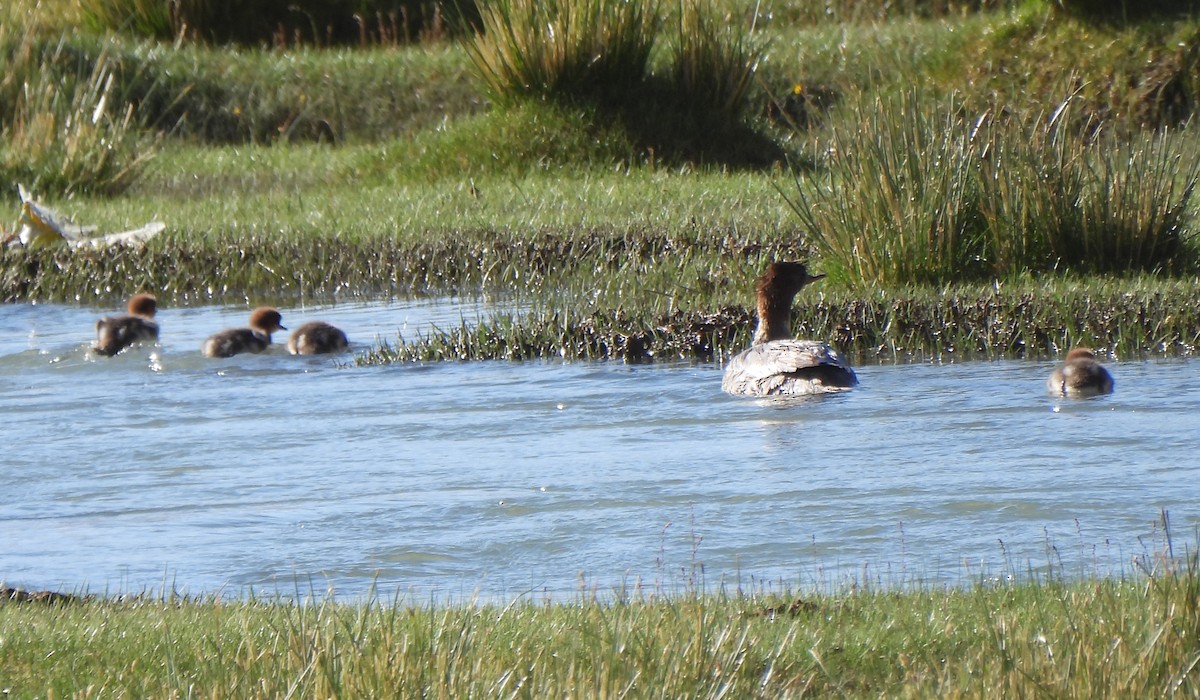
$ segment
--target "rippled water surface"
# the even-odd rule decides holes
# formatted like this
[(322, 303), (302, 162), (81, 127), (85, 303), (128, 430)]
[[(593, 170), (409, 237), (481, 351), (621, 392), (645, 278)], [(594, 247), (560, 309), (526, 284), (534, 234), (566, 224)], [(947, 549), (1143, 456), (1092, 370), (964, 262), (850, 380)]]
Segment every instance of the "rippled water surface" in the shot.
[[(1190, 536), (1200, 519), (1200, 364), (1186, 360), (1113, 363), (1118, 393), (1093, 400), (1055, 400), (1042, 392), (1050, 364), (1030, 361), (861, 367), (862, 388), (844, 396), (787, 404), (735, 399), (721, 393), (718, 366), (479, 362), (358, 368), (326, 358), (292, 358), (279, 345), (267, 354), (209, 361), (197, 350), (208, 333), (246, 321), (244, 308), (164, 309), (162, 345), (99, 360), (85, 352), (100, 310), (55, 305), (0, 306), (0, 406), (5, 422), (0, 497), (0, 582), (32, 588), (114, 593), (172, 588), (189, 593), (293, 592), (360, 596), (370, 590), (429, 598), (511, 598), (526, 592), (570, 597), (581, 585), (606, 591), (640, 582), (644, 587), (833, 583), (853, 579), (958, 583), (978, 577), (1060, 569), (1068, 575), (1125, 572), (1132, 558), (1163, 546), (1159, 512), (1169, 511), (1172, 533)], [(439, 301), (283, 309), (286, 326), (321, 317), (344, 328), (359, 348), (489, 313), (486, 305)]]

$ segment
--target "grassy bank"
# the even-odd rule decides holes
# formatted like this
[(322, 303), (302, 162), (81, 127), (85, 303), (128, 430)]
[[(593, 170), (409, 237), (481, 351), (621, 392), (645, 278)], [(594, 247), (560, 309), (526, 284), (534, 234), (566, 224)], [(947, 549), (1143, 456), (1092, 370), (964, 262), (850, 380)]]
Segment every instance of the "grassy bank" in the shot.
[(424, 606), (399, 600), (358, 604), (199, 600), (86, 600), (33, 598), (0, 604), (0, 668), (4, 668), (3, 691), (7, 696), (372, 697), (806, 697), (815, 695), (979, 697), (1049, 695), (1060, 697), (1151, 697), (1199, 692), (1195, 665), (1200, 657), (1200, 582), (1194, 561), (1181, 569), (1124, 579), (982, 585), (967, 590), (857, 591), (806, 596), (750, 594), (665, 598), (635, 595), (618, 600), (547, 604), (524, 600), (505, 605)]
[[(750, 281), (773, 258), (807, 259), (830, 278), (801, 296), (797, 330), (828, 338), (859, 358), (1043, 356), (1075, 342), (1095, 345), (1120, 355), (1191, 353), (1196, 343), (1200, 247), (1193, 193), (1200, 157), (1194, 130), (1179, 127), (1195, 102), (1193, 39), (1200, 31), (1194, 12), (1159, 12), (1121, 22), (1064, 11), (1058, 2), (846, 3), (836, 18), (789, 6), (753, 10), (733, 2), (698, 3), (709, 14), (627, 24), (660, 35), (637, 59), (643, 82), (603, 95), (555, 86), (553, 55), (545, 55), (536, 96), (481, 79), (468, 38), (334, 46), (161, 42), (122, 31), (78, 30), (79, 12), (59, 3), (9, 0), (0, 35), (11, 69), (0, 86), (0, 114), (7, 176), (41, 188), (43, 199), (80, 222), (115, 231), (161, 218), (168, 232), (144, 249), (78, 253), (8, 249), (0, 253), (0, 299), (114, 304), (137, 290), (154, 291), (167, 305), (477, 292), (517, 300), (535, 312), (382, 349), (363, 361), (488, 357), (715, 358), (744, 343), (752, 323)], [(527, 45), (486, 45), (490, 56), (519, 57), (539, 48), (536, 34)], [(730, 109), (697, 109), (689, 90), (715, 98)], [(107, 157), (87, 182), (97, 148)], [(686, 116), (721, 111), (718, 121)], [(524, 4), (506, 5), (516, 22)], [(738, 72), (754, 59), (753, 79)]]

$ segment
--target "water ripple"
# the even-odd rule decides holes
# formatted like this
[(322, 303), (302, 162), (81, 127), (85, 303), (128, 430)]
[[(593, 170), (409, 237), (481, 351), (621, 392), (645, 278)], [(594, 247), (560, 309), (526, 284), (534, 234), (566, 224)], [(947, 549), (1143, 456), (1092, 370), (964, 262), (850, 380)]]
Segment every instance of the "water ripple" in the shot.
[[(737, 400), (720, 393), (720, 369), (713, 366), (479, 362), (352, 368), (329, 358), (291, 358), (278, 347), (263, 355), (210, 361), (198, 352), (207, 333), (244, 322), (245, 308), (165, 309), (162, 344), (98, 361), (86, 351), (98, 310), (55, 305), (0, 307), (0, 399), (9, 438), (2, 457), (6, 486), (0, 493), (0, 574), (10, 586), (134, 592), (166, 585), (194, 592), (410, 592), (415, 596), (506, 597), (530, 590), (567, 596), (583, 587), (694, 585), (699, 571), (708, 582), (820, 581), (915, 576), (954, 584), (986, 572), (1053, 568), (1112, 573), (1163, 539), (1157, 516), (1167, 508), (1177, 533), (1197, 527), (1198, 372), (1189, 360), (1116, 362), (1117, 394), (1083, 402), (1043, 395), (1049, 363), (1005, 362), (861, 367), (861, 389), (831, 399), (795, 402)], [(285, 324), (321, 317), (345, 328), (357, 346), (488, 313), (487, 306), (441, 301), (284, 309)]]

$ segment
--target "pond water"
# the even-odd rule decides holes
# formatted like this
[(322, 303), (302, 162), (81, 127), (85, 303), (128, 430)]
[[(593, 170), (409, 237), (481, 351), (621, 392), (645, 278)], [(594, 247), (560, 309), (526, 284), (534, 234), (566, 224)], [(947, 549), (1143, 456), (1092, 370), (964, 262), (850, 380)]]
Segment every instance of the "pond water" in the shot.
[[(1160, 512), (1167, 511), (1180, 550), (1200, 522), (1200, 363), (1184, 359), (1111, 363), (1118, 392), (1091, 400), (1054, 399), (1042, 392), (1051, 363), (1021, 361), (863, 366), (860, 389), (843, 396), (789, 403), (735, 399), (720, 392), (721, 369), (715, 365), (530, 362), (435, 363), (359, 368), (326, 357), (295, 358), (278, 345), (266, 354), (204, 359), (198, 349), (209, 332), (246, 322), (246, 308), (163, 309), (162, 344), (107, 359), (88, 356), (97, 309), (42, 304), (0, 306), (0, 408), (5, 424), (0, 495), (0, 583), (29, 588), (116, 594), (173, 590), (189, 594), (398, 595), (418, 600), (510, 599), (527, 594), (563, 599), (585, 590), (839, 586), (848, 582), (955, 585), (1014, 574), (1115, 575), (1165, 547)], [(283, 309), (285, 326), (322, 317), (344, 328), (358, 349), (490, 313), (485, 303), (441, 300), (381, 302)]]

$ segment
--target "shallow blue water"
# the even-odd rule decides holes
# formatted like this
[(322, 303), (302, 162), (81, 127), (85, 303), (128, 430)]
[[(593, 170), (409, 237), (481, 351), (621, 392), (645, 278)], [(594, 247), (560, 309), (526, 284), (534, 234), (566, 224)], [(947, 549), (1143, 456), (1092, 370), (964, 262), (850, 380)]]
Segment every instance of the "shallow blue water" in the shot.
[[(198, 353), (208, 333), (245, 322), (246, 308), (163, 309), (161, 346), (98, 359), (85, 352), (100, 310), (57, 305), (0, 306), (0, 404), (5, 426), (0, 463), (0, 582), (29, 588), (118, 593), (172, 589), (192, 594), (294, 593), (355, 597), (372, 590), (422, 599), (511, 598), (527, 592), (561, 598), (589, 589), (840, 585), (848, 581), (952, 584), (1050, 569), (1068, 576), (1129, 573), (1132, 559), (1165, 548), (1159, 513), (1168, 510), (1177, 547), (1192, 541), (1200, 516), (1200, 366), (1193, 360), (1113, 362), (1117, 393), (1093, 400), (1057, 400), (1042, 393), (1050, 363), (1025, 361), (864, 366), (859, 389), (847, 395), (789, 404), (737, 399), (721, 394), (718, 366), (479, 362), (358, 368), (327, 358), (295, 358), (278, 346), (266, 354), (211, 361)], [(487, 304), (442, 301), (357, 304), (283, 310), (285, 326), (321, 317), (344, 328), (358, 349), (488, 314)]]

